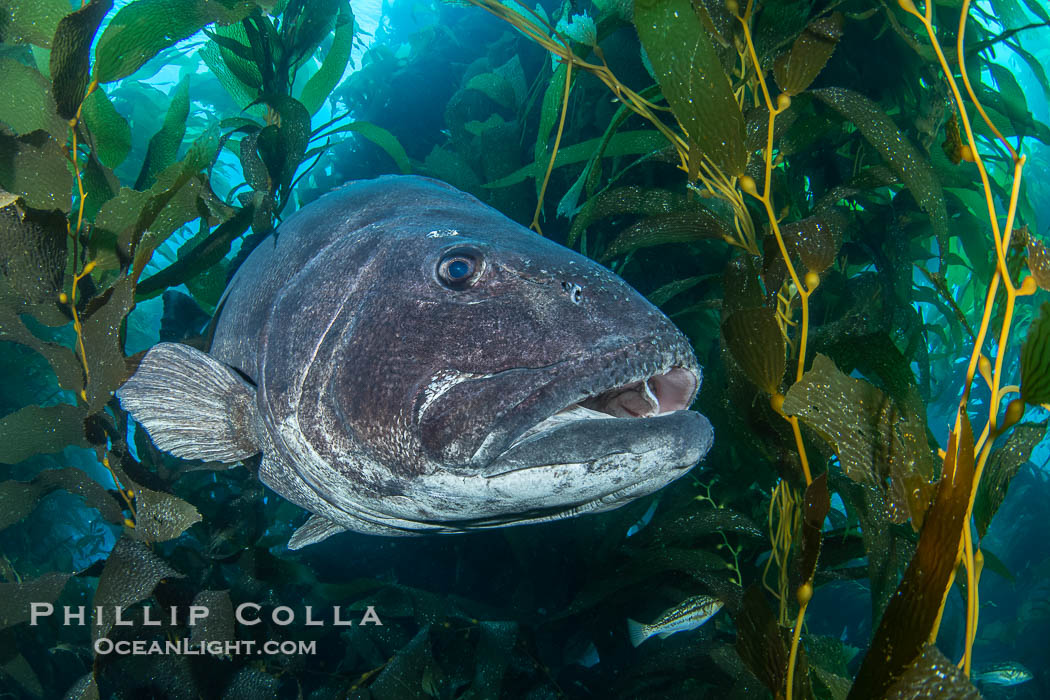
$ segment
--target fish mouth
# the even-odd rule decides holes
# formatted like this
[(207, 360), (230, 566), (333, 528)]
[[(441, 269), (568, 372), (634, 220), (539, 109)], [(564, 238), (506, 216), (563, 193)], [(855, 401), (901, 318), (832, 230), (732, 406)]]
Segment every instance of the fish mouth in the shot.
[[(702, 414), (689, 410), (701, 384), (701, 371), (685, 338), (670, 334), (568, 359), (538, 368), (519, 368), (488, 374), (447, 369), (436, 372), (416, 398), (416, 411), (423, 435), (435, 440), (429, 447), (438, 467), (405, 483), (402, 500), (386, 499), (389, 515), (400, 519), (397, 526), (408, 530), (452, 533), (521, 524), (539, 523), (610, 510), (654, 492), (682, 476), (705, 456), (713, 443), (713, 428)], [(440, 460), (443, 449), (451, 458)]]
[[(713, 429), (705, 416), (686, 409), (693, 398), (692, 382), (699, 379), (682, 366), (584, 396), (520, 433), (500, 455), (481, 470), (469, 475), (461, 471), (445, 470), (420, 481), (421, 494), (413, 494), (416, 504), (430, 497), (453, 506), (469, 495), (473, 502), (469, 519), (450, 514), (438, 518), (433, 510), (424, 520), (413, 518), (415, 527), (449, 533), (555, 521), (584, 514), (608, 511), (655, 492), (684, 475), (704, 457), (714, 442)], [(604, 412), (587, 406), (602, 406)]]
[[(594, 463), (612, 454), (653, 452), (660, 439), (676, 443), (684, 450), (681, 459), (673, 458), (673, 467), (692, 467), (707, 450), (703, 428), (711, 432), (705, 418), (688, 410), (700, 386), (701, 372), (687, 340), (677, 332), (651, 336), (625, 343), (622, 338), (596, 350), (535, 368), (511, 368), (488, 374), (444, 370), (435, 375), (417, 399), (417, 414), (424, 448), (442, 470), (463, 475), (494, 476), (518, 468), (575, 463)], [(667, 471), (669, 465), (652, 463), (649, 470)], [(704, 425), (690, 424), (689, 416), (700, 419)], [(687, 464), (689, 455), (699, 455)]]
[(646, 419), (688, 409), (696, 395), (701, 379), (700, 373), (696, 366), (675, 365), (668, 368), (658, 367), (653, 371), (602, 390), (581, 396), (556, 412), (528, 428), (511, 441), (501, 456), (502, 458), (528, 442), (541, 439), (570, 424), (586, 421), (616, 421)]
[(574, 361), (571, 368), (555, 368), (492, 432), (475, 453), (472, 466), (486, 477), (498, 477), (513, 471), (538, 469), (569, 464), (587, 464), (589, 477), (598, 477), (619, 470), (623, 461), (611, 457), (651, 454), (644, 471), (610, 480), (607, 492), (624, 488), (632, 482), (648, 482), (655, 477), (666, 483), (697, 463), (709, 448), (710, 426), (702, 415), (688, 410), (697, 394), (702, 377), (691, 348), (677, 337), (658, 339), (648, 339)]
[[(700, 381), (699, 370), (695, 367), (674, 366), (667, 370), (654, 373), (634, 381), (608, 390), (587, 398), (579, 404), (579, 408), (617, 417), (646, 417), (689, 408), (697, 392)], [(571, 406), (562, 411), (571, 411), (576, 409)]]
[(664, 371), (660, 370), (598, 392), (585, 395), (529, 429), (515, 440), (511, 447), (532, 436), (568, 421), (615, 418), (646, 418), (689, 408), (700, 384), (699, 371), (694, 367), (674, 366)]

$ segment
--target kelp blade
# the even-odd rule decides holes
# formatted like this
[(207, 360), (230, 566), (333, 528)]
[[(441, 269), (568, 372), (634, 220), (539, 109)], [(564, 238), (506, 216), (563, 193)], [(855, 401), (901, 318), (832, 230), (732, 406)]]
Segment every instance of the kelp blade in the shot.
[(872, 700), (885, 697), (887, 693), (924, 654), (948, 592), (948, 583), (956, 564), (966, 518), (975, 466), (973, 435), (968, 418), (964, 412), (959, 417), (961, 429), (950, 437), (935, 500), (926, 519), (916, 551), (895, 594), (888, 605), (857, 675), (849, 700)]
[(160, 51), (192, 35), (204, 27), (215, 22), (227, 24), (244, 19), (256, 5), (250, 0), (137, 0), (121, 7), (99, 39), (96, 49), (96, 76), (100, 83), (111, 82), (132, 74)]
[(710, 37), (689, 0), (635, 0), (635, 21), (638, 34), (664, 95), (692, 143), (728, 176), (743, 175), (748, 155), (744, 147), (744, 119)]
[(1039, 318), (1031, 324), (1021, 351), (1021, 398), (1028, 404), (1037, 405), (1050, 402), (1050, 302), (1044, 302), (1040, 308)]

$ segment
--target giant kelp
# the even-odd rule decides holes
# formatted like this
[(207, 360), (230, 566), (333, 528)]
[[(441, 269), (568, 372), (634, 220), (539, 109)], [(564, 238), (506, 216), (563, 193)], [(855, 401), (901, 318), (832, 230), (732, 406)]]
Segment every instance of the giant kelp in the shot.
[[(0, 493), (5, 534), (35, 525), (58, 494), (107, 525), (76, 535), (95, 563), (62, 569), (27, 545), (3, 552), (1, 675), (26, 695), (165, 696), (523, 697), (532, 694), (656, 697), (721, 689), (799, 698), (967, 696), (983, 566), (1010, 574), (980, 543), (1019, 471), (1045, 432), (1045, 423), (1021, 422), (1028, 405), (1047, 404), (1050, 326), (1044, 309), (1018, 353), (1010, 337), (1036, 314), (1025, 300), (1049, 279), (1022, 146), (1050, 138), (996, 52), (1016, 55), (1050, 96), (1041, 65), (1020, 38), (1050, 19), (1038, 3), (1009, 3), (998, 21), (979, 7), (865, 3), (608, 0), (548, 7), (470, 0), (505, 22), (483, 24), (478, 7), (439, 6), (441, 23), (372, 47), (347, 81), (356, 23), (347, 1), (135, 0), (113, 12), (110, 2), (0, 0), (1, 66), (7, 92), (0, 110), (0, 339), (26, 347), (54, 390), (47, 399), (21, 399), (0, 422), (0, 461), (14, 466)], [(136, 305), (163, 293), (168, 336), (204, 345), (203, 324), (240, 259), (294, 207), (348, 177), (411, 170), (446, 179), (621, 272), (690, 334), (706, 371), (700, 406), (715, 419), (717, 439), (705, 473), (606, 517), (478, 536), (473, 543), (403, 544), (386, 557), (364, 538), (350, 539), (366, 574), (319, 568), (282, 550), (297, 509), (269, 498), (250, 472), (176, 463), (157, 452), (111, 398), (138, 358), (126, 356), (129, 316)], [(177, 609), (205, 603), (216, 613), (208, 624), (108, 629), (115, 639), (318, 639), (320, 657), (122, 659), (92, 654), (76, 630), (44, 625), (15, 640), (30, 600)], [(870, 649), (855, 663), (843, 642), (803, 631), (827, 583), (863, 580), (873, 613)], [(698, 591), (722, 597), (732, 619), (632, 651), (623, 634), (623, 617), (650, 615)], [(229, 609), (244, 600), (381, 611), (383, 628), (235, 625)], [(965, 599), (965, 630), (937, 637), (953, 585)], [(168, 95), (134, 83), (165, 66), (180, 68)], [(429, 579), (403, 565), (404, 560), (454, 561), (454, 572)], [(64, 671), (45, 650), (82, 647)], [(77, 448), (98, 459), (85, 470), (66, 464)], [(194, 103), (212, 103), (216, 118), (195, 121)], [(588, 667), (578, 659), (589, 643), (601, 661)], [(149, 100), (157, 114), (144, 120), (132, 105)], [(957, 672), (937, 647), (963, 657)], [(199, 41), (199, 60), (177, 42)], [(930, 421), (950, 415), (950, 433)], [(954, 26), (954, 46), (939, 44)]]
[[(974, 162), (987, 205), (995, 262), (986, 281), (985, 314), (973, 335), (975, 342), (940, 482), (940, 499), (954, 499), (954, 523), (935, 507), (935, 521), (924, 527), (935, 478), (919, 393), (896, 381), (889, 396), (865, 379), (849, 379), (820, 354), (807, 373), (808, 343), (824, 329), (813, 328), (811, 300), (837, 256), (842, 222), (864, 224), (862, 216), (834, 213), (835, 224), (808, 220), (845, 202), (865, 212), (879, 207), (861, 196), (862, 173), (806, 186), (807, 201), (791, 197), (790, 180), (796, 158), (821, 149), (809, 124), (809, 142), (776, 148), (793, 135), (777, 133), (777, 119), (801, 120), (795, 104), (803, 99), (804, 112), (821, 112), (812, 98), (836, 110), (888, 167), (864, 189), (901, 181), (927, 222), (936, 252), (938, 274), (925, 273), (935, 291), (958, 313), (945, 278), (951, 266), (947, 210), (940, 178), (930, 160), (902, 133), (881, 106), (857, 90), (840, 86), (807, 90), (824, 68), (842, 36), (843, 16), (812, 5), (799, 13), (812, 21), (785, 34), (781, 3), (713, 6), (637, 1), (633, 20), (676, 129), (645, 101), (609, 75), (603, 52), (594, 50), (599, 66), (538, 16), (523, 16), (489, 1), (476, 3), (522, 30), (569, 66), (591, 72), (666, 137), (692, 190), (729, 203), (740, 240), (726, 239), (759, 258), (750, 242), (751, 215), (735, 194), (736, 189), (757, 199), (768, 223), (762, 278), (768, 296), (759, 305), (730, 311), (721, 325), (727, 350), (792, 429), (801, 477), (810, 489), (814, 483), (802, 422), (825, 440), (847, 476), (881, 492), (885, 520), (908, 521), (924, 535), (915, 556), (927, 558), (924, 584), (910, 584), (906, 574), (897, 597), (939, 618), (957, 556), (965, 567), (968, 611), (964, 663), (968, 671), (976, 625), (980, 552), (975, 553), (968, 519), (993, 443), (1022, 417), (1024, 404), (1016, 398), (1002, 414), (1003, 381), (1008, 341), (1017, 298), (1035, 293), (1037, 277), (1022, 279), (1023, 257), (1008, 253), (1019, 208), (1025, 205), (1021, 180), (1025, 159), (1003, 136), (981, 102), (987, 88), (972, 85), (964, 60), (969, 3), (963, 3), (955, 55), (962, 79), (957, 81), (937, 38), (933, 3), (921, 14), (910, 1), (900, 7), (926, 30), (935, 60), (917, 69), (941, 86), (938, 122), (948, 130), (945, 149), (954, 162)], [(937, 636), (933, 619), (895, 617), (882, 621), (896, 653), (909, 656), (891, 659), (873, 647), (859, 691), (882, 694)], [(905, 305), (883, 304), (913, 355), (917, 345), (910, 276), (913, 252), (902, 250), (914, 236), (899, 230), (877, 243), (875, 263), (888, 279), (889, 296)], [(970, 388), (978, 367), (991, 391), (985, 428), (967, 471), (957, 478), (952, 445), (967, 439)], [(813, 569), (806, 563), (797, 577), (798, 616), (785, 675), (764, 676), (773, 692), (810, 693), (791, 682), (803, 618), (812, 593)], [(1038, 405), (1042, 326), (1037, 324), (1023, 354), (1022, 398)], [(787, 512), (809, 499), (779, 499), (784, 537), (774, 538), (774, 555), (782, 567), (799, 532), (798, 517)], [(765, 142), (755, 139), (751, 152), (743, 152), (744, 109), (757, 102), (757, 122), (767, 122)], [(982, 157), (969, 111), (979, 114), (986, 138), (980, 144), (996, 152), (986, 160), (1006, 163), (995, 179)], [(712, 13), (726, 12), (739, 22), (731, 50), (723, 33), (713, 26)], [(784, 346), (774, 331), (778, 323), (795, 361), (794, 379), (782, 394)], [(999, 310), (994, 370), (984, 353), (993, 307)], [(679, 224), (656, 236), (671, 245), (687, 239), (690, 224)], [(840, 341), (860, 332), (855, 323), (819, 337), (821, 343)], [(945, 481), (962, 480), (958, 496), (946, 495)], [(771, 64), (780, 93), (775, 96), (765, 75)], [(930, 566), (936, 560), (944, 576), (930, 583)], [(878, 514), (863, 525), (866, 535), (880, 527)], [(783, 584), (779, 592), (782, 621), (788, 600)], [(913, 628), (917, 645), (910, 648), (901, 640)], [(607, 260), (624, 255), (615, 243), (606, 253)], [(901, 20), (887, 10), (887, 21), (900, 32)], [(993, 203), (996, 196), (1007, 207), (1003, 220)], [(944, 532), (936, 545), (923, 544), (936, 532)], [(853, 239), (872, 245), (861, 228)], [(1006, 291), (1001, 306), (996, 305), (1000, 283)], [(1031, 266), (1034, 275), (1043, 267), (1037, 258)], [(804, 537), (799, 556), (808, 561)], [(920, 58), (932, 56), (913, 43)], [(1021, 120), (1012, 119), (1010, 125), (1016, 134)], [(966, 142), (955, 126), (962, 122)]]

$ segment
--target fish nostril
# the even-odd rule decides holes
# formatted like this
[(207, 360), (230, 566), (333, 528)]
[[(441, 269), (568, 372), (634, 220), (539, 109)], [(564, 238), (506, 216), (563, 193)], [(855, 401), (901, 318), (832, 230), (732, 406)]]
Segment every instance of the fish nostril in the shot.
[(578, 284), (563, 281), (562, 284), (563, 289), (573, 303), (579, 305), (582, 300), (582, 287)]

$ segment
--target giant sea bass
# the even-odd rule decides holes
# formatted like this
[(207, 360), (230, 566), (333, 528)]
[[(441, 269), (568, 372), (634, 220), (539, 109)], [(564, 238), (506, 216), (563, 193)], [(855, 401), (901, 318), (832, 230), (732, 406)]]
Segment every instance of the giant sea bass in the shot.
[(608, 269), (522, 227), (471, 196), (437, 181), (412, 176), (393, 176), (351, 183), (305, 207), (251, 253), (226, 289), (209, 353), (184, 345), (163, 342), (150, 350), (118, 395), (124, 408), (143, 426), (158, 447), (182, 458), (235, 462), (262, 453), (258, 476), (270, 489), (314, 514), (292, 537), (288, 547), (299, 548), (345, 530), (386, 535), (449, 533), (552, 520), (612, 509), (653, 492), (685, 474), (710, 450), (714, 434), (706, 417), (689, 410), (699, 388), (702, 374), (688, 341), (666, 316)]

